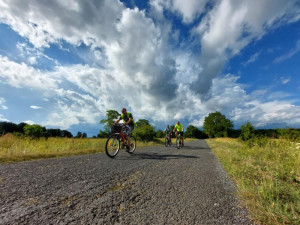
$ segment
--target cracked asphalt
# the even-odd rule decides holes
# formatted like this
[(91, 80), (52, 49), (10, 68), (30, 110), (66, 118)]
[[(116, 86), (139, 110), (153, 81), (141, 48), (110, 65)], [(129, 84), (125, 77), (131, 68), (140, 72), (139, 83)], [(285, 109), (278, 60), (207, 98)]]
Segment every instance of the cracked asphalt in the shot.
[(247, 217), (247, 212), (235, 195), (235, 187), (213, 153), (204, 140), (185, 142), (185, 147), (179, 150), (174, 146), (166, 148), (165, 146), (138, 148), (132, 156), (122, 150), (113, 160), (103, 153), (16, 163), (0, 165), (0, 224), (253, 224)]

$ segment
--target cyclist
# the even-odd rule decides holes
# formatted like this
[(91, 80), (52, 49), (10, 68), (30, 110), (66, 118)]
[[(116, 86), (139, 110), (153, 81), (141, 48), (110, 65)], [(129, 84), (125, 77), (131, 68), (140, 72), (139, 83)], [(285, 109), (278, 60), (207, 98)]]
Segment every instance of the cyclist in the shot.
[(168, 124), (167, 126), (163, 132), (164, 135), (166, 132), (166, 137), (169, 137), (170, 143), (171, 141), (171, 133), (172, 131), (170, 127), (169, 126)]
[(182, 147), (183, 145), (184, 147), (184, 142), (183, 135), (184, 129), (182, 123), (181, 125), (179, 121), (178, 120), (173, 130), (175, 133), (176, 138), (177, 140), (177, 136), (180, 132), (181, 136)]
[(122, 108), (122, 113), (118, 120), (113, 124), (115, 124), (119, 123), (120, 120), (123, 120), (123, 124), (125, 125), (127, 131), (126, 132), (127, 144), (126, 149), (129, 150), (130, 148), (130, 137), (134, 128), (134, 122), (132, 114), (129, 112), (127, 112), (126, 108)]

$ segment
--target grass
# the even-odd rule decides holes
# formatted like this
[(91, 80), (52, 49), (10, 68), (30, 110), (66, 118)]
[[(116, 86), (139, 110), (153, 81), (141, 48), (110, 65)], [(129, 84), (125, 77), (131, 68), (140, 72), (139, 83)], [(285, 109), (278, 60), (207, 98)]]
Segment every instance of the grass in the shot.
[(254, 146), (250, 148), (246, 143), (236, 139), (224, 138), (206, 140), (223, 165), (226, 170), (237, 185), (238, 194), (248, 209), (251, 217), (256, 223), (263, 224), (300, 224), (300, 144), (294, 143), (287, 140), (275, 140), (269, 139), (263, 144)]
[[(97, 138), (93, 139), (89, 138), (47, 138), (34, 139), (27, 137), (21, 137), (15, 136), (11, 134), (6, 134), (0, 138), (0, 163), (6, 163), (45, 158), (52, 158), (66, 156), (104, 152), (105, 148), (106, 138)], [(145, 142), (137, 141), (137, 148), (145, 147), (150, 146), (155, 146), (164, 144), (164, 138), (160, 138), (150, 142)]]

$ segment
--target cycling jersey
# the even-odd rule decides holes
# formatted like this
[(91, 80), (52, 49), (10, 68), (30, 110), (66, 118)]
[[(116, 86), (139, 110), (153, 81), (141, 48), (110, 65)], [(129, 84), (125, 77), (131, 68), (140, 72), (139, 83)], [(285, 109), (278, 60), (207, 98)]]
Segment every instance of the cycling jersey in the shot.
[(132, 126), (134, 126), (134, 122), (132, 114), (129, 112), (126, 113), (128, 114), (124, 116), (122, 113), (119, 119), (122, 119), (124, 121), (122, 122), (127, 122), (129, 119), (130, 118), (133, 120), (127, 125)]
[(177, 125), (176, 123), (175, 128), (177, 132), (182, 132), (183, 131), (183, 127), (182, 124)]
[(171, 132), (171, 128), (166, 128), (164, 131), (164, 132), (169, 133)]

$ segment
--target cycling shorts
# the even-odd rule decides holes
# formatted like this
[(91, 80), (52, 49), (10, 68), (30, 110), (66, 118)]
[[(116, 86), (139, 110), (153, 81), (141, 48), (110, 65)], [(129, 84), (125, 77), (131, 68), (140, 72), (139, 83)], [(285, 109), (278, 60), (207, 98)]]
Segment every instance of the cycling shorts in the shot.
[(176, 131), (178, 135), (179, 133), (182, 137), (184, 133), (181, 131)]

